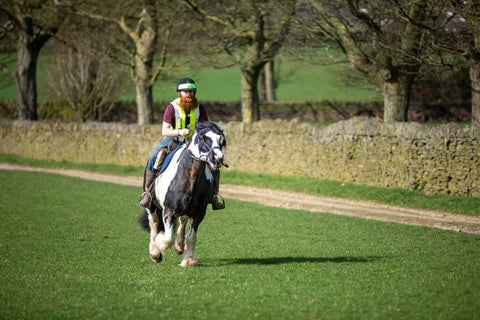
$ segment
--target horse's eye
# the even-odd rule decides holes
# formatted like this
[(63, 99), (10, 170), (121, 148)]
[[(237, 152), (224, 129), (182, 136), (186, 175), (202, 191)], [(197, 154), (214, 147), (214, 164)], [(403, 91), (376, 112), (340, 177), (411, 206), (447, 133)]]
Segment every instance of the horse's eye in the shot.
[(201, 151), (208, 152), (212, 145), (212, 140), (211, 138), (207, 136), (203, 136), (202, 138), (202, 142), (201, 147), (203, 150)]

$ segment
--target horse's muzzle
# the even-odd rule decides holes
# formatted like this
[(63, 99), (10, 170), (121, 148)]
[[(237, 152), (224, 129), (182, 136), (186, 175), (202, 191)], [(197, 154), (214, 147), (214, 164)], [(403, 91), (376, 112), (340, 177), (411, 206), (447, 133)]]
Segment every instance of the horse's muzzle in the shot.
[(219, 168), (223, 165), (224, 161), (224, 156), (223, 152), (220, 149), (216, 149), (209, 155), (208, 160), (209, 163), (212, 168)]

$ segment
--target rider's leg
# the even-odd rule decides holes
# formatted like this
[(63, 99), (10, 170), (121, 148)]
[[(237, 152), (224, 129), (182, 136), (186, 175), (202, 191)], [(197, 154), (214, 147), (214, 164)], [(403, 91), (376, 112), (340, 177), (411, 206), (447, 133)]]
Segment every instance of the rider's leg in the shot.
[(149, 208), (151, 203), (152, 198), (151, 191), (156, 176), (155, 172), (145, 169), (144, 180), (143, 186), (144, 190), (139, 201), (139, 205), (146, 208)]
[(141, 196), (139, 201), (139, 205), (146, 208), (151, 204), (152, 197), (151, 193), (157, 170), (160, 169), (167, 152), (166, 151), (167, 146), (171, 142), (172, 138), (165, 138), (160, 141), (156, 146), (152, 152), (148, 160), (145, 171), (143, 185), (143, 192)]
[[(216, 169), (217, 170), (212, 170), (213, 180), (214, 180), (213, 185), (214, 189), (214, 193), (213, 197), (211, 201), (213, 211), (214, 210), (220, 210), (225, 208), (225, 203), (222, 197), (217, 194), (219, 193), (219, 190), (220, 174), (220, 170)], [(220, 202), (219, 198), (219, 196), (221, 200)]]

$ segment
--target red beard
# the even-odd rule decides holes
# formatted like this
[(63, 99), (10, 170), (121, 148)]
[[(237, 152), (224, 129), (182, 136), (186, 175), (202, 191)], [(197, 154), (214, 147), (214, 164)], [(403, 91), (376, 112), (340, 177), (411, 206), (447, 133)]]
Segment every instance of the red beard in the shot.
[(192, 97), (186, 96), (180, 98), (180, 106), (185, 112), (187, 114), (198, 106), (198, 102), (196, 98), (197, 97)]

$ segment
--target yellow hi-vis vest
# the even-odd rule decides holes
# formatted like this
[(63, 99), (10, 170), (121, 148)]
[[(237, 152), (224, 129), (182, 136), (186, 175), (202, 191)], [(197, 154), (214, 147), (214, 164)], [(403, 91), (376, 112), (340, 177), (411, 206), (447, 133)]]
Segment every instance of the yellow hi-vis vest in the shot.
[[(187, 118), (184, 110), (180, 107), (179, 102), (180, 104), (180, 98), (174, 99), (171, 103), (174, 108), (175, 112), (175, 120), (176, 124), (175, 128), (178, 129), (185, 129), (186, 127), (186, 118)], [(195, 125), (199, 117), (200, 113), (199, 106), (195, 107), (197, 108), (191, 110), (189, 115), (190, 117), (189, 130), (190, 128), (189, 138), (193, 136)]]

